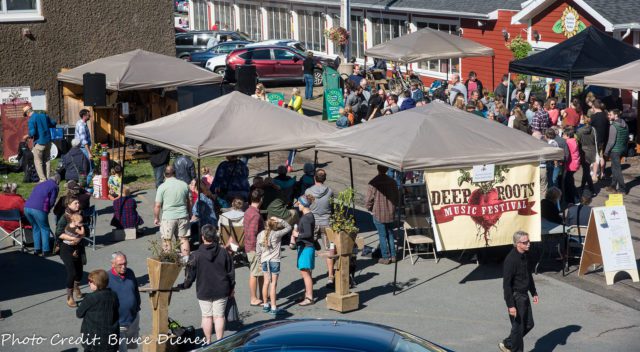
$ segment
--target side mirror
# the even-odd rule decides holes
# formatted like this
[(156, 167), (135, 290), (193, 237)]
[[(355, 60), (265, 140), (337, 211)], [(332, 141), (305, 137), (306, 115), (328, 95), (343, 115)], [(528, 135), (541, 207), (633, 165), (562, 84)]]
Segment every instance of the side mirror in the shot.
[(298, 56), (294, 56), (293, 61), (296, 62), (300, 61), (300, 58)]

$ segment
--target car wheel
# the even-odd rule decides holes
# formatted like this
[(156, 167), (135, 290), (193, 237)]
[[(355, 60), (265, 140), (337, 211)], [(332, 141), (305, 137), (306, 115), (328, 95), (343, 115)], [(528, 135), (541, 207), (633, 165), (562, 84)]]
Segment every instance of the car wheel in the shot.
[(314, 70), (313, 76), (314, 80), (314, 86), (322, 86), (323, 82), (322, 71), (320, 70)]
[(181, 59), (187, 61), (189, 59), (189, 55), (183, 55), (179, 57)]
[(225, 75), (225, 69), (227, 68), (223, 67), (217, 67), (219, 68), (215, 68), (213, 72), (219, 74), (223, 76)]

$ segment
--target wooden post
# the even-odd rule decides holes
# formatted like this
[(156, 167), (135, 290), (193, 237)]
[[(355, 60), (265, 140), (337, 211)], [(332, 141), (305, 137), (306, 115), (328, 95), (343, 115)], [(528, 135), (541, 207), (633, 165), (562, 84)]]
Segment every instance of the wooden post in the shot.
[(173, 285), (179, 274), (181, 269), (180, 265), (173, 263), (161, 262), (151, 258), (147, 258), (147, 262), (149, 277), (149, 281), (151, 289), (144, 291), (149, 291), (149, 295), (152, 311), (152, 330), (149, 339), (150, 343), (143, 345), (143, 351), (150, 352), (164, 352), (172, 349), (170, 345), (166, 343), (160, 343), (157, 339), (167, 340), (165, 337), (169, 335), (168, 319), (168, 309), (170, 302)]
[(359, 294), (350, 292), (349, 287), (350, 258), (352, 254), (356, 234), (336, 233), (330, 228), (326, 229), (328, 239), (336, 245), (337, 260), (335, 262), (335, 292), (327, 295), (327, 308), (338, 311), (342, 313), (358, 309), (359, 305)]

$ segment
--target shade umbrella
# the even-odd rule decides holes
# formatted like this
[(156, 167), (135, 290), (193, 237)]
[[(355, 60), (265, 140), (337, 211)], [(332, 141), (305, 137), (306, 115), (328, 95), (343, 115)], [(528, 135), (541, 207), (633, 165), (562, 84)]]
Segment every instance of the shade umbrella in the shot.
[(486, 56), (493, 56), (494, 52), (492, 48), (488, 47), (467, 39), (444, 32), (428, 28), (425, 28), (420, 30), (398, 37), (370, 48), (365, 51), (365, 55), (397, 62), (409, 63), (426, 60), (469, 57)]
[(124, 128), (126, 137), (170, 149), (199, 159), (203, 157), (254, 154), (285, 150), (313, 147), (316, 141), (322, 136), (335, 130), (331, 125), (266, 102), (252, 98), (239, 92), (234, 92), (180, 112), (145, 123)]
[(83, 74), (97, 72), (106, 74), (106, 89), (115, 91), (147, 90), (149, 89), (214, 84), (222, 82), (222, 76), (177, 58), (169, 56), (138, 49), (132, 51), (96, 60), (67, 71), (59, 73), (57, 77), (59, 81), (80, 85), (83, 85)]
[(316, 145), (317, 150), (363, 160), (387, 166), (400, 171), (421, 171), (427, 169), (449, 169), (484, 164), (514, 164), (563, 159), (563, 151), (526, 134), (490, 120), (482, 118), (439, 102), (434, 102), (429, 105), (408, 110), (336, 132), (319, 140)]
[(640, 59), (627, 64), (595, 75), (587, 76), (584, 79), (585, 84), (624, 89), (639, 91), (640, 89)]

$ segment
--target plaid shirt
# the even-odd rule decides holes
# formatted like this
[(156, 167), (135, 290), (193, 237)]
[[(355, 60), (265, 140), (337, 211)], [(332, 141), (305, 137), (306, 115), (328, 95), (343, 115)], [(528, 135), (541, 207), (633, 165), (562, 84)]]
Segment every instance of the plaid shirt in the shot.
[(548, 112), (542, 108), (537, 111), (534, 114), (532, 121), (531, 126), (533, 130), (540, 131), (543, 135), (546, 131), (550, 126), (550, 118)]
[(74, 138), (79, 140), (80, 142), (80, 146), (83, 147), (86, 145), (91, 145), (91, 143), (89, 131), (87, 124), (81, 119), (77, 121), (75, 128)]
[(396, 181), (387, 175), (378, 175), (369, 182), (368, 191), (366, 199), (366, 206), (369, 211), (371, 211), (376, 220), (382, 223), (389, 223), (393, 222), (399, 197), (398, 187)]
[(115, 200), (113, 204), (114, 212), (114, 217), (122, 226), (122, 228), (134, 228), (139, 225), (143, 224), (142, 218), (138, 216), (137, 210), (137, 206), (136, 202), (132, 197), (128, 196), (124, 196)]
[(256, 246), (257, 236), (264, 228), (264, 223), (260, 214), (259, 209), (251, 206), (245, 211), (244, 216), (243, 224), (244, 228), (244, 244), (246, 252), (252, 252), (256, 251)]

